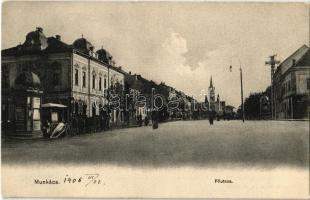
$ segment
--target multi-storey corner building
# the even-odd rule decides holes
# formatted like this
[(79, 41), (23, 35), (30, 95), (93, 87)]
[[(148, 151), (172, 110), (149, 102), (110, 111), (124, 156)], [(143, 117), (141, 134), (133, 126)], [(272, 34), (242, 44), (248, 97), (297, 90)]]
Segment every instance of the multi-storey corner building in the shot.
[[(36, 74), (40, 80), (43, 93), (42, 98), (42, 104), (47, 103), (59, 103), (68, 106), (68, 111), (64, 117), (68, 119), (71, 115), (84, 115), (89, 117), (99, 115), (100, 103), (102, 108), (107, 102), (107, 90), (117, 85), (124, 86), (124, 74), (122, 70), (114, 66), (114, 62), (111, 55), (104, 49), (95, 50), (93, 45), (85, 38), (80, 38), (76, 40), (70, 45), (62, 41), (60, 36), (50, 37), (45, 36), (42, 28), (38, 27), (36, 30), (27, 34), (25, 42), (14, 47), (2, 50), (2, 120), (7, 120), (14, 121), (14, 116), (15, 108), (12, 102), (12, 91), (15, 85), (15, 79), (23, 72), (27, 71)], [(111, 121), (121, 120), (122, 116), (121, 113), (114, 111), (111, 115)]]
[(308, 46), (304, 45), (301, 47), (286, 59), (278, 66), (274, 75), (274, 86), (275, 90), (274, 97), (275, 101), (274, 103), (275, 107), (276, 119), (302, 119), (309, 118), (310, 106), (310, 100), (309, 96), (310, 92), (310, 50)]

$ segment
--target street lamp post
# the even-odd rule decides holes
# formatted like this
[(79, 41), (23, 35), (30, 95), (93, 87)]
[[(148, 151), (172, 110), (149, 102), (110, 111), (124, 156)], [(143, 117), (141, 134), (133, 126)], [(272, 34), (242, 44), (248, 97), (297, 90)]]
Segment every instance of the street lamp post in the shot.
[[(243, 94), (243, 79), (242, 72), (241, 63), (239, 59), (239, 63), (240, 67), (239, 65), (240, 75), (240, 81), (241, 97), (241, 104), (242, 116), (242, 120), (244, 124), (245, 118), (244, 109)], [(230, 64), (229, 69), (231, 73), (232, 71), (232, 67)]]

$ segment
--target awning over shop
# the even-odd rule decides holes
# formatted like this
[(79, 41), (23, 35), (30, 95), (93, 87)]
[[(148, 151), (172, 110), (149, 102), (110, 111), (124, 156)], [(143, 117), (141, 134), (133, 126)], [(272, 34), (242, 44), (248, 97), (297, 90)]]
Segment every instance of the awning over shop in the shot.
[(42, 104), (42, 106), (40, 107), (45, 108), (66, 108), (67, 106), (61, 104), (51, 103), (45, 103), (47, 104)]

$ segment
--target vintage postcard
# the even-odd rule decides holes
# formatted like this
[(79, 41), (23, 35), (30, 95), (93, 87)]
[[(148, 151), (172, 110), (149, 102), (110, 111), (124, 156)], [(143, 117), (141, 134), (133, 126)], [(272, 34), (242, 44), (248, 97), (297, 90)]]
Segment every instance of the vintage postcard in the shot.
[(250, 2), (149, 2), (58, 1), (8, 1), (2, 3), (1, 50), (1, 197), (82, 198), (193, 198), (267, 199), (310, 199), (309, 176), (310, 54), (310, 8), (308, 3)]

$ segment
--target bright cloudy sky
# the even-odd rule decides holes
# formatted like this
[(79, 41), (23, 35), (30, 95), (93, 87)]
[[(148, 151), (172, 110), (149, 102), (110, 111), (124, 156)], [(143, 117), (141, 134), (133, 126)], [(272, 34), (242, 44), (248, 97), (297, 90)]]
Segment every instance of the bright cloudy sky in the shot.
[[(82, 34), (98, 49), (102, 46), (112, 54), (117, 64), (127, 70), (158, 82), (162, 81), (199, 99), (199, 94), (206, 92), (212, 75), (216, 91), (226, 103), (237, 107), (240, 103), (239, 59), (243, 70), (245, 97), (251, 92), (263, 91), (270, 83), (270, 69), (264, 63), (268, 56), (275, 53), (281, 61), (304, 44), (309, 44), (309, 8), (307, 4), (279, 3), (213, 3), (197, 2), (169, 3), (165, 2), (151, 3), (126, 2), (120, 3), (94, 2), (90, 3), (76, 2), (31, 2), (10, 2), (2, 4), (2, 49), (14, 46), (24, 42), (26, 34), (39, 26), (43, 27), (46, 36), (61, 35), (64, 42), (70, 44)], [(230, 63), (233, 67), (232, 73), (228, 70)]]

